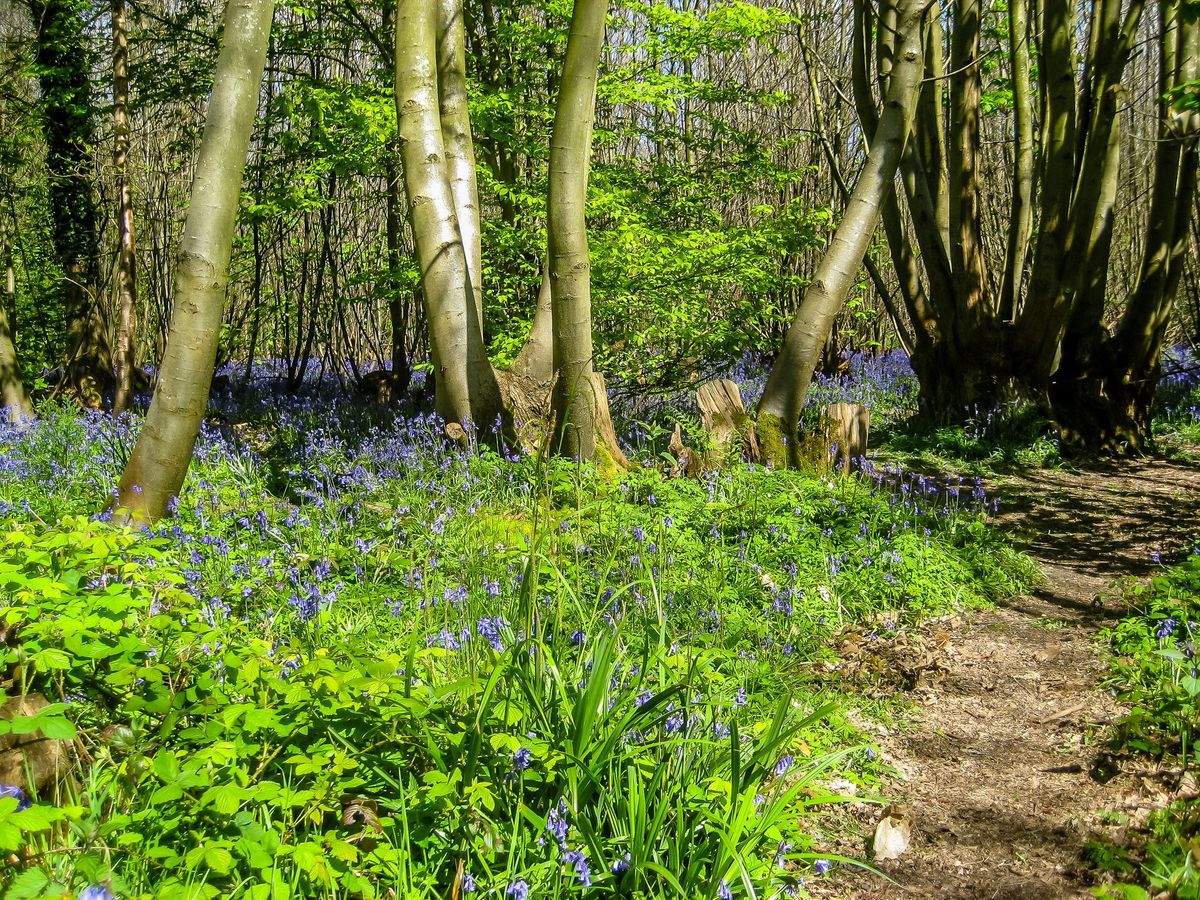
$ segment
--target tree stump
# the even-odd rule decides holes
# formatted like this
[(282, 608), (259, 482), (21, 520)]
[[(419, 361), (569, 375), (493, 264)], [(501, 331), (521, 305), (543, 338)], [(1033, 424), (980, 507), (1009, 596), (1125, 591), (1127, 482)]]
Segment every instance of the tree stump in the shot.
[[(0, 734), (0, 784), (14, 785), (29, 793), (35, 793), (42, 797), (53, 796), (55, 787), (67, 778), (72, 768), (71, 741), (47, 739), (40, 731), (27, 734)], [(9, 698), (0, 708), (0, 720), (10, 720), (18, 716), (33, 716), (49, 705), (41, 694), (33, 694)]]
[(835, 470), (847, 473), (859, 471), (866, 454), (868, 443), (870, 415), (869, 408), (860, 404), (836, 403), (828, 406), (823, 417), (825, 442), (828, 449), (827, 458)]
[(730, 450), (739, 436), (748, 443), (749, 454), (752, 459), (757, 455), (753, 430), (746, 427), (747, 417), (738, 385), (731, 380), (723, 379), (702, 384), (697, 390), (696, 399), (702, 423), (714, 450), (723, 458)]
[[(601, 463), (608, 462), (615, 470), (622, 471), (630, 468), (630, 464), (619, 444), (612, 419), (604, 376), (598, 372), (593, 372), (591, 377), (593, 388), (595, 441), (597, 449), (597, 461)], [(607, 461), (601, 458), (607, 454)]]

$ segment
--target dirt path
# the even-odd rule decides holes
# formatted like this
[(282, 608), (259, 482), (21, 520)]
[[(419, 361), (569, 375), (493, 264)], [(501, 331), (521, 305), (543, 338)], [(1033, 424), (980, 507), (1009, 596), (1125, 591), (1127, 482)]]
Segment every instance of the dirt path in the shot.
[[(1002, 498), (1001, 524), (1043, 565), (1047, 580), (1035, 596), (1016, 598), (996, 608), (941, 623), (938, 635), (945, 674), (913, 692), (918, 706), (914, 725), (880, 737), (883, 751), (901, 775), (886, 791), (906, 803), (913, 823), (911, 848), (900, 859), (880, 866), (897, 884), (850, 872), (830, 879), (816, 889), (824, 897), (1031, 898), (1088, 897), (1089, 875), (1079, 856), (1089, 838), (1104, 828), (1098, 812), (1135, 805), (1147, 786), (1133, 772), (1117, 771), (1101, 745), (1100, 730), (1120, 713), (1119, 705), (1097, 685), (1105, 667), (1096, 640), (1097, 630), (1120, 616), (1120, 585), (1125, 578), (1146, 576), (1154, 567), (1153, 552), (1169, 554), (1200, 527), (1200, 470), (1161, 460), (1149, 460), (1120, 468), (1082, 472), (1036, 471), (1000, 482), (994, 491)], [(879, 809), (862, 808), (864, 832), (872, 828)], [(842, 849), (862, 858), (863, 846)]]

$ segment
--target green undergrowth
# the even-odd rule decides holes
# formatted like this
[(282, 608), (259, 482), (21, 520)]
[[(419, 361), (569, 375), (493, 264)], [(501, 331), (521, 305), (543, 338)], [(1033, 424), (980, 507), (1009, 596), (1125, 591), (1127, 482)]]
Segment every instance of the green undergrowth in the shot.
[(1059, 442), (1054, 434), (1052, 425), (1029, 407), (1022, 406), (1014, 410), (994, 411), (961, 425), (937, 426), (916, 418), (906, 420), (879, 430), (872, 438), (872, 446), (878, 448), (882, 458), (898, 461), (907, 467), (923, 471), (956, 472), (987, 477), (1023, 469), (1052, 468), (1063, 465)]
[(0, 589), (9, 600), (0, 611), (2, 669), (9, 693), (40, 693), (50, 706), (2, 727), (76, 737), (87, 761), (74, 781), (33, 800), (0, 796), (0, 852), (19, 861), (0, 873), (9, 897), (58, 896), (100, 882), (122, 897), (563, 897), (795, 897), (839, 860), (825, 851), (809, 810), (839, 801), (828, 785), (837, 776), (871, 789), (880, 763), (815, 673), (835, 630), (858, 621), (910, 621), (1005, 596), (1029, 586), (1033, 566), (992, 534), (976, 501), (746, 467), (668, 482), (649, 469), (606, 480), (576, 465), (445, 448), (433, 426), (396, 423), (352, 437), (304, 423), (269, 463), (238, 444), (208, 435), (174, 517), (151, 530), (125, 530), (92, 517), (128, 444), (122, 427), (58, 414), (0, 441)]
[[(1110, 684), (1130, 708), (1114, 728), (1111, 738), (1114, 751), (1151, 757), (1186, 773), (1200, 772), (1200, 748), (1196, 744), (1200, 723), (1200, 664), (1195, 657), (1200, 636), (1200, 545), (1186, 560), (1165, 570), (1146, 584), (1132, 588), (1133, 612), (1106, 635), (1112, 652)], [(1140, 898), (1166, 891), (1180, 898), (1200, 898), (1200, 801), (1184, 798), (1153, 814), (1145, 828), (1136, 833), (1132, 846), (1114, 847), (1098, 843), (1088, 850), (1092, 862), (1124, 883), (1108, 889), (1107, 896)]]

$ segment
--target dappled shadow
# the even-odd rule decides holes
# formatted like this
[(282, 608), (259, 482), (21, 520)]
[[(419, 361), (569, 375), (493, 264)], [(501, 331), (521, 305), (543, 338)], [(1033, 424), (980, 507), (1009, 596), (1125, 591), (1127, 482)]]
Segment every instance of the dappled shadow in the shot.
[(1069, 583), (1057, 585), (1054, 594), (1065, 599), (1091, 601), (1080, 593), (1089, 586), (1084, 576), (1110, 581), (1118, 577), (1143, 577), (1186, 548), (1200, 530), (1200, 467), (1156, 457), (1073, 470), (1031, 470), (997, 484), (992, 490), (1002, 504), (998, 523), (1033, 555), (1048, 564), (1069, 567), (1080, 584), (1078, 591)]

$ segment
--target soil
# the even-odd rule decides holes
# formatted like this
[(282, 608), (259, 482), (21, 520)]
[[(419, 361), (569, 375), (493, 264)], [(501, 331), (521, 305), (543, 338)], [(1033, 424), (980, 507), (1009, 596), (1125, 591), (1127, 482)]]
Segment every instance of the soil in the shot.
[[(1119, 718), (1123, 708), (1102, 685), (1106, 661), (1097, 634), (1122, 616), (1126, 586), (1154, 571), (1156, 553), (1169, 560), (1200, 527), (1200, 469), (1161, 459), (1148, 459), (1115, 467), (1075, 471), (1033, 471), (1001, 479), (990, 487), (1003, 504), (997, 522), (1042, 565), (1046, 580), (1032, 596), (1017, 597), (989, 609), (925, 625), (906, 641), (910, 669), (915, 645), (918, 673), (910, 679), (913, 719), (901, 728), (877, 730), (880, 750), (898, 774), (883, 790), (888, 799), (903, 803), (902, 816), (911, 828), (911, 845), (897, 860), (876, 864), (889, 880), (845, 866), (808, 888), (817, 896), (844, 898), (1028, 898), (1091, 897), (1096, 876), (1083, 859), (1084, 846), (1096, 839), (1118, 844), (1178, 787), (1178, 778), (1142, 759), (1113, 757), (1106, 748), (1105, 729)], [(863, 803), (852, 807), (862, 833), (825, 849), (862, 860), (881, 807)]]

